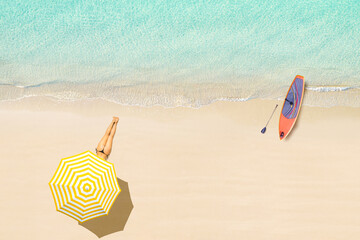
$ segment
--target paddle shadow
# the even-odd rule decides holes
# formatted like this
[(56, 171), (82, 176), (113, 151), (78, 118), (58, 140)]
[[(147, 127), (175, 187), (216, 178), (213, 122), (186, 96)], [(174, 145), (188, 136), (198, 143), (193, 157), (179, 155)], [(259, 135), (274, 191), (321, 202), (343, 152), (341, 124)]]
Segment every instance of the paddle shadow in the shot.
[(118, 183), (120, 187), (121, 191), (118, 196), (111, 208), (108, 215), (92, 219), (82, 223), (79, 222), (78, 224), (92, 232), (99, 238), (119, 231), (123, 231), (132, 210), (134, 206), (132, 202), (129, 190), (128, 183), (118, 178), (117, 179)]

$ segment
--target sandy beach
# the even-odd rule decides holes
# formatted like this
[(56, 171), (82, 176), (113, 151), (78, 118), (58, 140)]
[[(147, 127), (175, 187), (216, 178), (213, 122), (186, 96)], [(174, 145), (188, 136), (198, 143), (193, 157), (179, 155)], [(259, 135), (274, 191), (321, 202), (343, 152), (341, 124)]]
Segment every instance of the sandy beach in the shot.
[(71, 156), (88, 150), (93, 151), (113, 116), (120, 118), (109, 161), (114, 163), (118, 178), (127, 183), (133, 207), (123, 230), (102, 237), (102, 239), (207, 239), (285, 240), (294, 239), (354, 240), (360, 238), (360, 163), (359, 158), (360, 108), (342, 107), (323, 108), (303, 106), (296, 127), (286, 140), (278, 141), (278, 118), (281, 110), (277, 110), (264, 136), (260, 132), (278, 101), (266, 100), (253, 100), (245, 102), (217, 102), (199, 109), (123, 106), (98, 100), (82, 102), (57, 102), (41, 98), (28, 98), (21, 101), (0, 102), (1, 159), (0, 178), (1, 185), (0, 206), (0, 239), (99, 239), (96, 235), (70, 218), (56, 211), (48, 183), (55, 171), (61, 158)]

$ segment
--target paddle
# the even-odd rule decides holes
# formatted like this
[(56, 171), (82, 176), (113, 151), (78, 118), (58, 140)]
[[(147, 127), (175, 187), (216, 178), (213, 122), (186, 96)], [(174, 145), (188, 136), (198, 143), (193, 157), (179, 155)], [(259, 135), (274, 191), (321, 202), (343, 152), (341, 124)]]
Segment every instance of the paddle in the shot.
[(266, 132), (266, 128), (273, 115), (275, 111), (278, 106), (278, 105), (277, 103), (268, 121), (266, 125), (261, 131), (262, 135), (263, 134)]

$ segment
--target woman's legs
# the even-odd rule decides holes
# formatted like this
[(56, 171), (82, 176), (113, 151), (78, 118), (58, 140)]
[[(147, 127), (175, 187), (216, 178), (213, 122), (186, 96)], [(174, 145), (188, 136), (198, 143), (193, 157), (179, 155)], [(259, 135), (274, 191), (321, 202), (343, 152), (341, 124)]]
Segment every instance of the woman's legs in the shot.
[(110, 155), (111, 152), (113, 139), (115, 134), (118, 121), (118, 119), (116, 119), (111, 130), (110, 134), (108, 138), (105, 146), (103, 150), (103, 151), (106, 155)]
[[(100, 157), (104, 159), (106, 159), (109, 154), (110, 154), (111, 150), (112, 143), (115, 132), (118, 119), (117, 117), (113, 117), (113, 119), (106, 131), (104, 136), (102, 138), (98, 144), (96, 148), (97, 154)], [(107, 147), (108, 143), (107, 144), (108, 140), (110, 140), (110, 145), (108, 146)]]

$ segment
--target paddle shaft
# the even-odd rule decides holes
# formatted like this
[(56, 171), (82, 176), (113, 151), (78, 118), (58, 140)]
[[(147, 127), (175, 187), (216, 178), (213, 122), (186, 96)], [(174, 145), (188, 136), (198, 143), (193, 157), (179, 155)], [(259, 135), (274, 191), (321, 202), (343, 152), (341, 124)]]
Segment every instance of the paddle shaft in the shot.
[(277, 103), (269, 119), (266, 124), (265, 128), (266, 128), (272, 117), (275, 111), (278, 106), (278, 105)]

